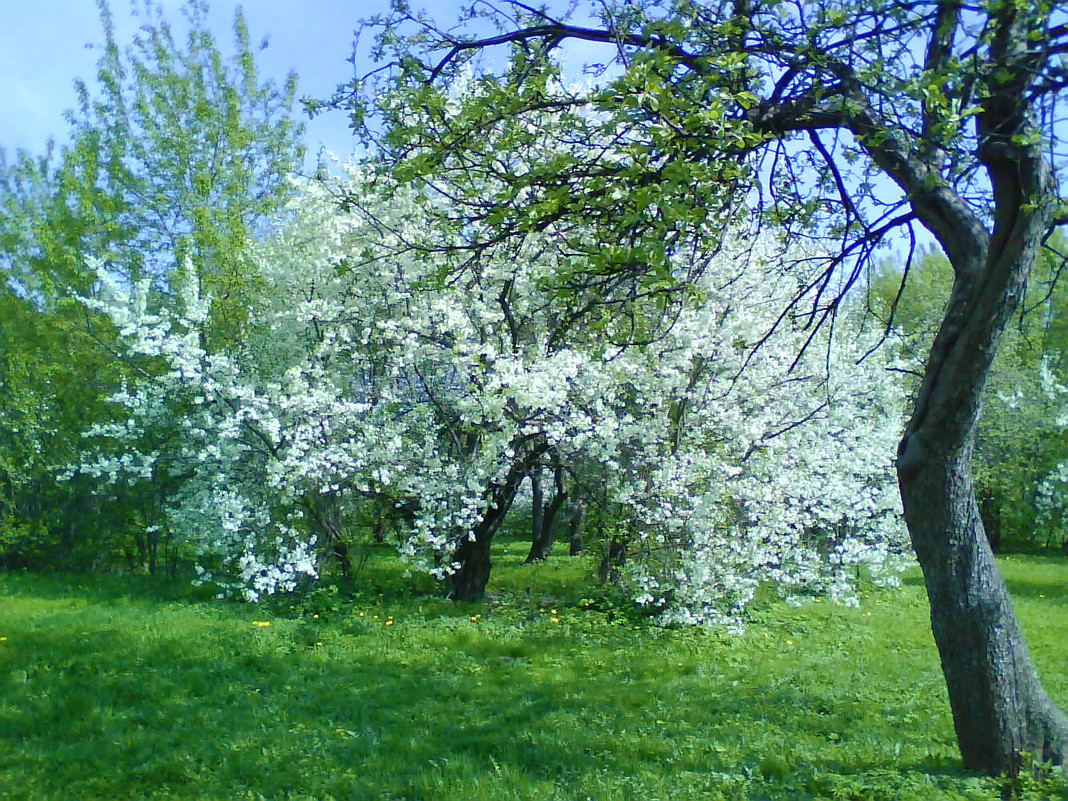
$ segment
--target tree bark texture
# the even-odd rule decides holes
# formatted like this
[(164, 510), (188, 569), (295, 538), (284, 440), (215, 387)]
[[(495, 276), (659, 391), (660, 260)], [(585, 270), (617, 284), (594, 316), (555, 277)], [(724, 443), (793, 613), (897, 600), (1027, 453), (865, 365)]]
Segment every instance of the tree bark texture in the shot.
[(331, 494), (321, 494), (307, 498), (304, 506), (311, 519), (322, 546), (320, 553), (320, 568), (324, 559), (331, 556), (336, 560), (343, 577), (352, 579), (352, 567), (349, 555), (349, 549), (343, 531), (343, 518), (340, 498)]
[[(957, 273), (944, 321), (934, 343), (912, 417), (898, 450), (898, 478), (910, 537), (923, 573), (930, 603), (932, 628), (947, 685), (954, 724), (964, 764), (968, 769), (1013, 774), (1021, 768), (1021, 754), (1028, 753), (1038, 760), (1063, 763), (1068, 755), (1068, 720), (1043, 689), (1024, 641), (1009, 596), (986, 537), (973, 486), (971, 460), (982, 391), (1001, 333), (1018, 305), (1029, 272), (1052, 215), (1048, 192), (1048, 171), (1041, 159), (1013, 158), (1010, 164), (998, 164), (996, 152), (988, 163), (998, 204), (994, 228), (989, 237), (961, 227), (943, 244)], [(1028, 198), (1040, 201), (1029, 209)]]

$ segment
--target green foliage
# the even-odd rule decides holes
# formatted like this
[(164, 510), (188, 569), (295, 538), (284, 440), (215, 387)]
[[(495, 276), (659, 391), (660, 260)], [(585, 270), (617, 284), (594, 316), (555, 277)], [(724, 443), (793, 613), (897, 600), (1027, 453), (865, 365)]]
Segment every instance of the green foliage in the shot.
[[(818, 603), (796, 608), (768, 598), (738, 638), (710, 630), (660, 629), (586, 601), (590, 563), (558, 555), (539, 566), (522, 565), (526, 544), (506, 539), (495, 550), (499, 589), (479, 604), (455, 604), (412, 590), (390, 558), (374, 557), (359, 586), (326, 590), (272, 609), (197, 599), (188, 584), (72, 575), (0, 573), (0, 796), (15, 799), (107, 798), (450, 799), (792, 799), (939, 800), (1052, 799), (1068, 797), (1063, 778), (1000, 780), (961, 772), (936, 653), (927, 632), (926, 605), (918, 578), (897, 593), (869, 592), (858, 610)], [(1001, 562), (1039, 666), (1055, 699), (1068, 700), (1062, 650), (1068, 627), (1062, 592), (1068, 570), (1064, 561), (1013, 556)]]
[(188, 34), (184, 44), (176, 39), (159, 6), (149, 1), (134, 4), (142, 26), (131, 48), (119, 49), (107, 3), (99, 2), (105, 40), (94, 87), (78, 80), (79, 108), (69, 114), (70, 143), (57, 150), (51, 143), (40, 158), (21, 151), (10, 158), (0, 153), (0, 563), (87, 567), (121, 561), (151, 570), (176, 556), (165, 531), (145, 531), (159, 513), (160, 489), (94, 486), (83, 477), (60, 482), (59, 473), (77, 460), (83, 433), (92, 423), (109, 422), (112, 411), (105, 399), (124, 380), (133, 384), (150, 363), (132, 367), (116, 361), (112, 324), (75, 300), (96, 291), (96, 277), (87, 267), (88, 256), (103, 258), (113, 272), (132, 280), (145, 275), (156, 278), (156, 303), (172, 303), (170, 282), (187, 257), (219, 299), (211, 333), (219, 341), (235, 336), (251, 290), (242, 268), (245, 242), (289, 194), (287, 176), (301, 165), (300, 125), (291, 118), (296, 78), (291, 74), (282, 90), (258, 78), (244, 18), (234, 18), (234, 56), (224, 60), (206, 26), (207, 4), (192, 0), (184, 5)]
[[(974, 466), (977, 495), (991, 540), (1020, 545), (1043, 544), (1057, 532), (1044, 530), (1036, 521), (1037, 487), (1056, 465), (1068, 456), (1068, 431), (1059, 423), (1062, 401), (1049, 395), (1042, 387), (1041, 372), (1045, 363), (1056, 380), (1063, 381), (1068, 372), (1068, 290), (1058, 279), (1063, 263), (1063, 238), (1053, 237), (1032, 271), (1029, 294), (1005, 332), (986, 384), (982, 414), (977, 431)], [(905, 286), (901, 289), (901, 268), (892, 262), (884, 263), (870, 281), (869, 301), (878, 318), (888, 323), (893, 304), (894, 343), (907, 358), (919, 364), (925, 358), (944, 313), (954, 275), (947, 259), (935, 249), (920, 252), (910, 269)]]
[(153, 276), (165, 292), (188, 258), (207, 291), (214, 294), (215, 336), (227, 341), (237, 335), (252, 287), (247, 284), (244, 251), (247, 238), (290, 194), (287, 178), (300, 169), (304, 149), (299, 143), (304, 127), (291, 116), (298, 78), (290, 72), (282, 88), (259, 78), (245, 20), (239, 9), (233, 22), (233, 55), (225, 60), (207, 26), (207, 2), (187, 0), (182, 9), (188, 29), (184, 44), (178, 40), (159, 3), (141, 0), (133, 6), (142, 23), (130, 47), (119, 48), (107, 0), (98, 0), (104, 36), (94, 92), (82, 81), (75, 81), (79, 107), (68, 115), (74, 140), (65, 153), (64, 166), (72, 203), (95, 217), (110, 237), (93, 251), (130, 280)]

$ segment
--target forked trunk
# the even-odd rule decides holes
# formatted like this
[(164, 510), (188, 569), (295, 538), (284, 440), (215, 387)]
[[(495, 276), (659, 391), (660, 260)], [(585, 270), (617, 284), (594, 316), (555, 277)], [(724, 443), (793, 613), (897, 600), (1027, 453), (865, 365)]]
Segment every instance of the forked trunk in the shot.
[[(555, 493), (549, 504), (544, 504), (540, 484), (540, 474), (538, 478), (539, 490), (532, 493), (534, 497), (534, 513), (532, 517), (532, 544), (525, 563), (546, 560), (555, 540), (555, 522), (560, 510), (568, 497), (563, 479), (563, 471), (560, 465), (555, 465)], [(537, 471), (531, 475), (533, 490), (533, 481)], [(541, 507), (540, 514), (537, 510)]]

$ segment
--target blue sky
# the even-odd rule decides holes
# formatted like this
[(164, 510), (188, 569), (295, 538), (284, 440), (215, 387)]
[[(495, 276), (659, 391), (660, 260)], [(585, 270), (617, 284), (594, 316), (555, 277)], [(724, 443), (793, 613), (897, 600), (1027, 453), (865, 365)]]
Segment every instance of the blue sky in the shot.
[[(62, 141), (68, 128), (62, 113), (75, 105), (74, 79), (81, 77), (92, 87), (98, 53), (85, 45), (103, 41), (95, 0), (0, 0), (5, 22), (0, 29), (0, 146), (9, 152), (19, 148), (41, 153), (49, 137)], [(212, 0), (208, 20), (224, 53), (231, 53), (233, 10), (242, 6), (254, 45), (267, 35), (271, 45), (257, 56), (260, 75), (281, 82), (290, 69), (298, 72), (300, 95), (328, 96), (338, 84), (353, 76), (353, 66), (346, 62), (352, 52), (353, 32), (359, 19), (386, 10), (389, 0)], [(322, 145), (342, 158), (351, 152), (353, 140), (342, 114), (326, 114), (309, 123), (306, 140), (311, 155)], [(129, 13), (130, 0), (111, 0), (119, 41), (129, 41), (138, 23)], [(431, 8), (440, 21), (454, 22), (458, 0), (440, 0), (413, 4)], [(181, 0), (161, 0), (168, 19), (177, 26), (180, 22)]]

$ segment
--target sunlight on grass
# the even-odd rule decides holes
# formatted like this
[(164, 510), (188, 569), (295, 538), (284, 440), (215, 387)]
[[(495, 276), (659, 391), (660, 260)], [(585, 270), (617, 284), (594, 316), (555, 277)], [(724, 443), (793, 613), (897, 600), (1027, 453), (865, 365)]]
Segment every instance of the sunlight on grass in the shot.
[[(770, 600), (757, 608), (745, 633), (735, 638), (714, 630), (661, 630), (606, 592), (590, 593), (587, 562), (561, 556), (525, 567), (521, 543), (499, 545), (490, 596), (480, 604), (450, 604), (423, 588), (411, 593), (399, 572), (370, 564), (355, 589), (323, 590), (258, 607), (197, 599), (183, 589), (103, 577), (0, 574), (0, 797), (15, 799), (215, 798), (224, 799), (818, 799), (999, 799), (1003, 783), (962, 773), (921, 589), (914, 581), (898, 592), (870, 592), (857, 611), (823, 602), (796, 609)], [(1063, 647), (1068, 630), (1065, 596), (1068, 562), (1016, 556), (1003, 562), (1038, 665), (1054, 698), (1068, 703)], [(1022, 789), (1021, 797), (1065, 797), (1063, 784)]]

